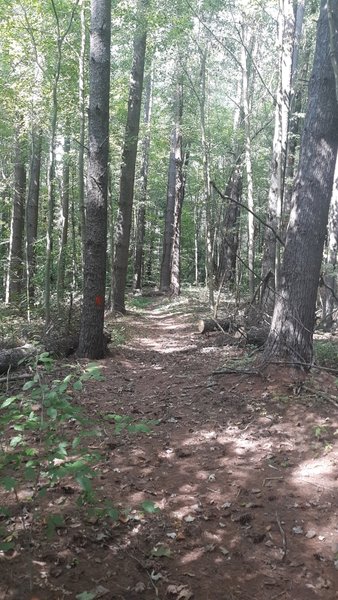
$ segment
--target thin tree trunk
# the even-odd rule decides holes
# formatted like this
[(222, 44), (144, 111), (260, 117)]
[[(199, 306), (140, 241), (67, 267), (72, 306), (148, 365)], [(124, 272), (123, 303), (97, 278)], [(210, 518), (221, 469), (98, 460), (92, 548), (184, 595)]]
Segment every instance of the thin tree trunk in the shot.
[(23, 281), (23, 244), (24, 222), (24, 214), (26, 187), (25, 143), (21, 135), (21, 129), (18, 125), (16, 133), (15, 158), (14, 167), (14, 188), (11, 227), (10, 247), (9, 252), (9, 262), (6, 291), (6, 304), (16, 303), (20, 303), (23, 289), (22, 285)]
[[(239, 239), (239, 229), (240, 207), (237, 203), (230, 200), (226, 209), (225, 214), (223, 219), (221, 241), (219, 253), (219, 261), (217, 277), (218, 286), (222, 280), (222, 285), (229, 285), (233, 287), (236, 281), (236, 268)], [(230, 176), (225, 193), (226, 196), (240, 202), (242, 193), (242, 156), (238, 161)]]
[(92, 0), (91, 7), (89, 116), (89, 146), (85, 251), (83, 304), (78, 352), (79, 356), (87, 357), (93, 359), (102, 358), (105, 352), (103, 331), (104, 319), (106, 268), (107, 236), (107, 202), (108, 180), (109, 126), (110, 52), (111, 20), (111, 0)]
[(139, 22), (134, 38), (133, 61), (130, 84), (127, 120), (122, 158), (118, 215), (116, 229), (116, 239), (114, 263), (113, 300), (114, 309), (124, 315), (125, 311), (125, 292), (126, 288), (132, 213), (134, 190), (135, 171), (141, 107), (145, 59), (147, 33), (146, 28), (146, 12), (149, 0), (139, 0), (138, 7), (138, 16)]
[(148, 183), (149, 158), (150, 138), (151, 101), (152, 93), (152, 75), (150, 70), (148, 75), (145, 87), (145, 96), (144, 117), (145, 133), (142, 146), (141, 188), (141, 196), (138, 207), (136, 231), (136, 239), (134, 265), (134, 277), (133, 286), (135, 290), (141, 289), (142, 285), (143, 264), (146, 212), (147, 193)]
[(34, 277), (36, 266), (36, 251), (35, 246), (37, 238), (38, 224), (38, 215), (40, 184), (41, 158), (42, 134), (33, 127), (32, 134), (32, 146), (30, 170), (29, 186), (26, 209), (26, 271), (27, 293), (28, 316), (30, 312), (30, 306), (34, 299), (35, 292)]
[(50, 321), (51, 314), (51, 289), (52, 267), (52, 243), (55, 205), (56, 149), (56, 139), (58, 112), (58, 89), (61, 71), (62, 57), (62, 50), (64, 42), (71, 28), (74, 18), (75, 10), (79, 0), (75, 0), (68, 25), (63, 34), (61, 33), (59, 16), (55, 4), (54, 0), (51, 1), (55, 19), (57, 35), (57, 50), (56, 48), (57, 57), (52, 89), (52, 106), (50, 136), (50, 151), (48, 175), (48, 219), (46, 237), (46, 255), (45, 278), (45, 320), (47, 325)]
[(171, 138), (169, 162), (168, 175), (167, 198), (163, 239), (163, 248), (160, 279), (160, 290), (167, 293), (170, 289), (171, 277), (171, 265), (172, 247), (174, 232), (174, 221), (175, 199), (176, 166), (175, 159), (177, 130), (176, 125), (171, 134)]
[(65, 279), (66, 257), (68, 238), (69, 210), (70, 184), (70, 140), (67, 136), (64, 141), (63, 170), (62, 201), (60, 215), (61, 235), (57, 271), (57, 300), (58, 310), (59, 310), (64, 297)]
[(296, 364), (310, 365), (313, 357), (313, 333), (317, 292), (333, 182), (338, 140), (338, 109), (335, 91), (335, 79), (330, 58), (329, 27), (327, 9), (327, 0), (322, 0), (317, 32), (316, 48), (312, 74), (309, 87), (309, 101), (305, 119), (298, 174), (295, 184), (284, 255), (282, 284), (277, 296), (268, 340), (263, 355), (268, 362), (273, 357), (283, 358)]
[[(247, 205), (250, 210), (254, 212), (253, 185), (252, 160), (251, 143), (250, 111), (249, 104), (249, 79), (248, 56), (247, 49), (250, 45), (248, 37), (248, 28), (247, 24), (243, 23), (242, 28), (242, 33), (243, 41), (241, 53), (242, 77), (243, 105), (244, 132), (245, 144), (245, 164), (247, 184)], [(248, 262), (249, 270), (248, 274), (249, 288), (249, 294), (253, 298), (255, 285), (254, 276), (254, 262), (255, 254), (254, 249), (255, 237), (254, 218), (252, 213), (248, 212), (248, 224), (247, 228), (248, 242)]]
[(205, 247), (206, 251), (206, 282), (208, 290), (209, 302), (210, 308), (213, 308), (215, 303), (214, 296), (214, 240), (212, 218), (212, 199), (210, 179), (210, 172), (209, 153), (206, 129), (206, 66), (208, 50), (206, 48), (200, 51), (200, 71), (201, 75), (200, 88), (200, 109), (201, 131), (202, 158), (203, 166), (204, 198), (205, 221), (206, 233)]

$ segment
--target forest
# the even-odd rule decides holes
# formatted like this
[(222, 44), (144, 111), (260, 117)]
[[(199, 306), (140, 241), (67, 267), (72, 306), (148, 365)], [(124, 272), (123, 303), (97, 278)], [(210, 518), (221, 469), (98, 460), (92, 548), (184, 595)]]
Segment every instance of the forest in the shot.
[(338, 587), (338, 549), (336, 487), (337, 442), (338, 306), (338, 4), (335, 0), (0, 0), (0, 600), (109, 599), (233, 600), (286, 598), (335, 600)]

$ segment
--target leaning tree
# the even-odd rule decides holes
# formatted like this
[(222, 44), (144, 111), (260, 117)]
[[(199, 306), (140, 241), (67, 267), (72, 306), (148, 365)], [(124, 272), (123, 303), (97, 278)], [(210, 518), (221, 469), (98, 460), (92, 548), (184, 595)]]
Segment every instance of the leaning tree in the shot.
[(298, 173), (293, 190), (292, 207), (287, 232), (283, 264), (281, 285), (277, 291), (274, 311), (270, 330), (263, 357), (268, 361), (274, 358), (307, 367), (311, 365), (313, 354), (313, 333), (315, 318), (316, 299), (332, 189), (338, 138), (338, 109), (335, 91), (335, 79), (331, 61), (327, 0), (322, 0), (317, 30), (316, 46), (312, 74), (309, 85), (309, 100), (305, 119)]

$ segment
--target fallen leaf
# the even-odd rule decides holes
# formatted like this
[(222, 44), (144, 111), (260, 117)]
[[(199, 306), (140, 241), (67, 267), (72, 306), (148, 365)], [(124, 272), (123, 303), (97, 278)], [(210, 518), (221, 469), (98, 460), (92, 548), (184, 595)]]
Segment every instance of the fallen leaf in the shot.
[(134, 590), (135, 592), (140, 593), (144, 591), (145, 591), (146, 587), (144, 583), (143, 582), (139, 582), (135, 585)]
[(158, 545), (154, 547), (151, 552), (151, 555), (155, 557), (170, 557), (171, 553), (171, 552), (170, 548), (166, 545)]
[(184, 521), (188, 523), (193, 522), (195, 519), (196, 518), (191, 515), (186, 515), (188, 516), (184, 517)]
[(176, 595), (176, 600), (189, 600), (193, 597), (193, 593), (192, 592), (187, 586), (183, 585), (169, 585), (167, 589), (167, 594)]
[(304, 533), (302, 527), (300, 526), (296, 526), (292, 528), (292, 532), (296, 535), (299, 535)]
[(96, 600), (103, 597), (105, 595), (109, 593), (109, 590), (99, 585), (94, 589), (88, 592), (86, 591), (79, 594), (75, 596), (76, 600)]
[(226, 550), (228, 549), (222, 546), (219, 547), (219, 548), (221, 552), (224, 556), (228, 556), (230, 554), (229, 551), (230, 550)]
[(151, 579), (156, 582), (160, 580), (161, 579), (163, 579), (163, 575), (159, 572), (160, 573), (155, 573), (153, 570), (151, 573)]
[(305, 538), (312, 539), (317, 536), (316, 531), (312, 530), (309, 530), (306, 534)]

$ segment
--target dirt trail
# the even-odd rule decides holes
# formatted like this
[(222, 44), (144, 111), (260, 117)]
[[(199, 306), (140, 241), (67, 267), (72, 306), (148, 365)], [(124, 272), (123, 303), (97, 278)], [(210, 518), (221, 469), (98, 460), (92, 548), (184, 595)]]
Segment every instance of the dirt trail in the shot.
[[(124, 320), (129, 340), (102, 363), (105, 381), (89, 385), (82, 400), (92, 417), (112, 413), (132, 416), (136, 421), (159, 420), (149, 434), (122, 433), (118, 436), (106, 426), (100, 446), (106, 459), (101, 466), (100, 494), (122, 508), (131, 508), (114, 524), (93, 519), (62, 531), (58, 540), (45, 547), (41, 541), (36, 558), (44, 567), (36, 567), (36, 582), (44, 569), (46, 579), (36, 588), (39, 600), (73, 598), (81, 592), (93, 591), (106, 600), (190, 600), (239, 600), (310, 599), (333, 600), (338, 598), (338, 524), (337, 493), (337, 410), (330, 404), (304, 393), (289, 381), (282, 383), (274, 376), (264, 379), (257, 376), (229, 375), (216, 376), (211, 374), (229, 359), (240, 355), (237, 348), (217, 346), (218, 333), (205, 337), (195, 334), (191, 315), (185, 313), (190, 306), (177, 304), (175, 313), (160, 300), (149, 309), (129, 316)], [(138, 508), (143, 501), (152, 501), (160, 510), (153, 514), (142, 515)]]

